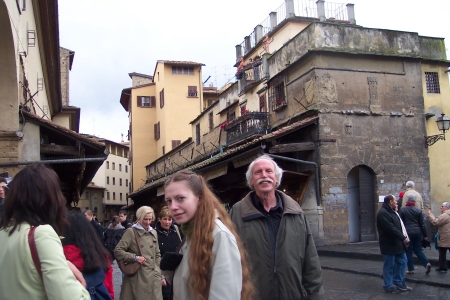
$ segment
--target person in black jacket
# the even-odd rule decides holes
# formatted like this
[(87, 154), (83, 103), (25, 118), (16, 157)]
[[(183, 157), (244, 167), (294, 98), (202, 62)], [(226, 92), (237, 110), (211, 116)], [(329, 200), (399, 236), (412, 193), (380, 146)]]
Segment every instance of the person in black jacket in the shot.
[[(177, 226), (173, 224), (173, 220), (169, 210), (167, 206), (161, 207), (158, 217), (158, 221), (155, 227), (158, 237), (158, 241), (161, 254), (161, 258), (165, 252), (175, 252), (177, 248), (181, 242), (183, 236), (181, 232)], [(162, 290), (163, 300), (169, 299), (171, 290), (170, 283), (166, 281), (166, 285), (163, 285)], [(163, 272), (163, 276), (168, 275), (164, 270)]]
[(127, 218), (127, 211), (123, 210), (120, 210), (118, 215), (120, 219), (121, 223), (121, 224), (125, 229), (132, 228), (130, 227), (134, 224), (128, 219)]
[(383, 290), (388, 293), (396, 293), (408, 291), (404, 278), (407, 262), (406, 251), (409, 240), (408, 236), (399, 215), (396, 213), (397, 201), (394, 195), (388, 195), (384, 197), (384, 202), (377, 215), (377, 228), (379, 236), (379, 241), (380, 251), (384, 258), (383, 273), (383, 279), (384, 281)]
[(405, 198), (406, 202), (405, 206), (402, 207), (399, 212), (400, 216), (403, 221), (407, 231), (410, 242), (407, 249), (407, 265), (408, 269), (407, 274), (414, 274), (414, 263), (412, 253), (414, 252), (419, 259), (422, 264), (426, 269), (426, 274), (429, 274), (431, 269), (431, 265), (425, 255), (422, 251), (422, 239), (427, 240), (427, 234), (421, 209), (415, 207), (416, 201), (416, 194), (408, 194)]
[(126, 229), (122, 226), (120, 220), (119, 216), (113, 216), (112, 221), (106, 229), (104, 233), (104, 243), (105, 247), (109, 250), (111, 258), (111, 262), (115, 260), (114, 254), (114, 250), (118, 243), (121, 239)]
[(100, 242), (103, 243), (103, 228), (94, 218), (93, 213), (92, 211), (88, 209), (89, 210), (85, 210), (84, 213), (85, 216), (94, 228), (94, 229), (96, 232)]

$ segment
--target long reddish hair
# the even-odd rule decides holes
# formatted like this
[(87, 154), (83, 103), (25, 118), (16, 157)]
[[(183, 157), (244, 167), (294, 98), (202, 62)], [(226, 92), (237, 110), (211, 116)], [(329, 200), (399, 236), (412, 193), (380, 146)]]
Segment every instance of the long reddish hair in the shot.
[(216, 213), (224, 225), (228, 228), (235, 238), (240, 252), (242, 272), (242, 281), (241, 299), (253, 299), (254, 292), (254, 288), (250, 279), (250, 275), (247, 260), (247, 254), (228, 214), (221, 204), (219, 200), (210, 189), (203, 177), (191, 171), (178, 171), (165, 182), (165, 187), (174, 182), (185, 182), (188, 188), (192, 191), (195, 196), (199, 197), (198, 207), (195, 216), (192, 220), (192, 234), (190, 240), (190, 248), (189, 265), (190, 275), (187, 283), (192, 287), (193, 293), (203, 300), (208, 300), (211, 277), (211, 265), (212, 257), (213, 237), (212, 233), (215, 225)]

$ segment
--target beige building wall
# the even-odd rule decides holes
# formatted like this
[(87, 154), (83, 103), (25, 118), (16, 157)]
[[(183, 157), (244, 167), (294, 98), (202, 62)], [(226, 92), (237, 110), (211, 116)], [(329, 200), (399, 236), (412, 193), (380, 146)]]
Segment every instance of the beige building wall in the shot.
[[(434, 63), (422, 62), (422, 77), (425, 112), (436, 115), (427, 119), (426, 126), (426, 131), (428, 136), (441, 134), (437, 127), (436, 120), (443, 113), (450, 117), (450, 91), (448, 71), (448, 65), (445, 63)], [(440, 206), (443, 202), (448, 201), (448, 196), (450, 193), (450, 178), (446, 175), (450, 167), (450, 160), (448, 153), (450, 146), (450, 134), (447, 132), (445, 141), (439, 140), (433, 145), (428, 147), (428, 153), (430, 168), (430, 189), (432, 208), (435, 215), (440, 215)], [(425, 77), (425, 72), (434, 72), (438, 74), (440, 93), (427, 93)]]
[(146, 179), (146, 173), (145, 166), (157, 158), (156, 147), (156, 142), (154, 138), (154, 126), (156, 118), (156, 112), (159, 106), (158, 103), (158, 96), (157, 99), (156, 108), (140, 107), (137, 106), (137, 96), (156, 96), (155, 85), (150, 86), (142, 87), (137, 87), (132, 89), (131, 104), (131, 112), (130, 116), (131, 120), (131, 144), (132, 166), (132, 171), (133, 189), (136, 190), (144, 184)]
[(127, 155), (128, 153), (127, 149), (116, 144), (108, 144), (106, 148), (111, 150), (107, 160), (103, 163), (102, 168), (104, 168), (105, 180), (104, 185), (106, 189), (103, 203), (106, 205), (117, 205), (124, 206), (127, 202), (126, 200), (129, 190), (128, 190), (130, 174)]

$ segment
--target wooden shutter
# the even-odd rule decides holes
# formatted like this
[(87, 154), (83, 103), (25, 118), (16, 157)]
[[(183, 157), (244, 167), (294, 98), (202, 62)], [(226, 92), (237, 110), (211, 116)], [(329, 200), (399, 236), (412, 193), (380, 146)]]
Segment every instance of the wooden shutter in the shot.
[(176, 148), (177, 146), (181, 144), (181, 140), (172, 140), (172, 149)]
[(158, 124), (154, 124), (154, 136), (155, 140), (158, 140)]
[(213, 113), (211, 112), (208, 117), (209, 117), (209, 130), (212, 131), (214, 130), (213, 115)]
[(137, 105), (138, 107), (142, 107), (142, 96), (137, 96)]
[(197, 86), (188, 86), (188, 96), (191, 97), (197, 97)]
[(155, 96), (151, 96), (150, 99), (150, 107), (156, 107), (156, 98)]
[(163, 108), (164, 106), (164, 89), (162, 89), (162, 91), (160, 93), (160, 108)]

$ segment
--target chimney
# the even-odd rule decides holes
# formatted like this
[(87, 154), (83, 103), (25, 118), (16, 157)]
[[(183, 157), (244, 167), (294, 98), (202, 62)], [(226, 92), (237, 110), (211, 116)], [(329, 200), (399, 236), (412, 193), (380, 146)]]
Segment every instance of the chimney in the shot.
[(286, 8), (286, 18), (290, 18), (295, 16), (295, 13), (294, 4), (293, 0), (285, 0)]
[(242, 55), (242, 47), (243, 46), (239, 45), (234, 46), (236, 47), (236, 61), (240, 61), (239, 60)]
[(271, 30), (277, 26), (277, 12), (272, 12), (269, 14), (270, 20), (270, 22)]
[(251, 43), (250, 36), (246, 36), (244, 39), (244, 54), (246, 54), (251, 48)]
[(317, 6), (317, 12), (319, 20), (322, 22), (326, 21), (325, 11), (325, 7), (324, 5), (325, 1), (323, 0), (317, 0), (316, 4)]
[(255, 45), (257, 44), (259, 40), (263, 37), (263, 29), (262, 25), (257, 25), (254, 29), (255, 41)]
[(349, 20), (351, 24), (355, 24), (356, 25), (355, 13), (354, 8), (354, 4), (349, 3), (346, 5), (347, 7), (348, 20)]

